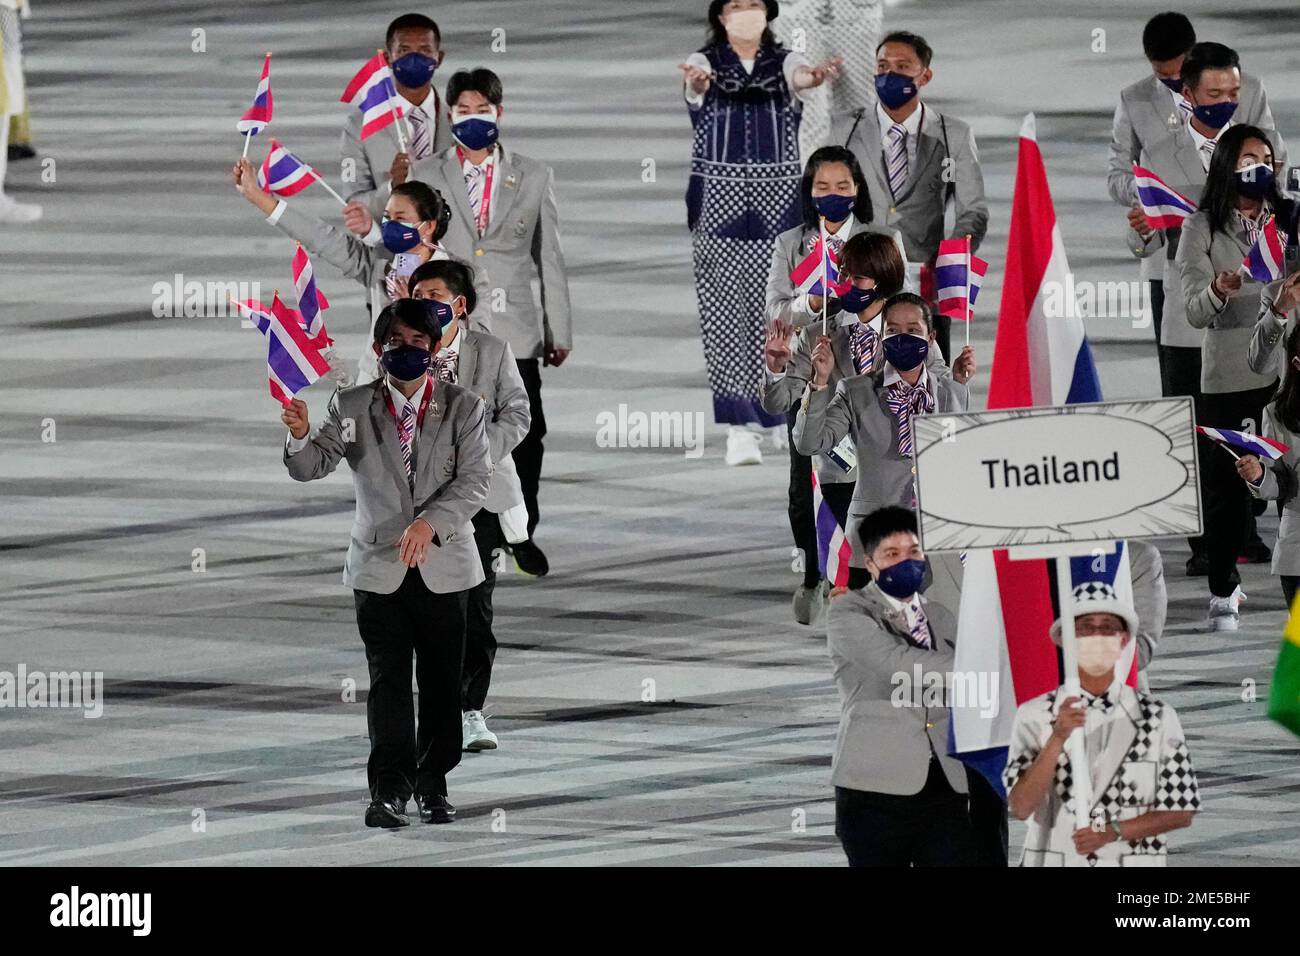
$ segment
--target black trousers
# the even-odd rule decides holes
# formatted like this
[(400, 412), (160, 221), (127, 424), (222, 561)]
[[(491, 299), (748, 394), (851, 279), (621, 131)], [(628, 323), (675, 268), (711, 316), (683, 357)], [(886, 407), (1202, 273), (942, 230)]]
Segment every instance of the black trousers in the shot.
[(502, 537), (497, 515), (481, 508), (472, 519), (480, 559), (485, 577), (484, 581), (467, 592), (466, 641), (461, 683), (461, 710), (483, 710), (488, 690), (497, 646), (493, 630), (493, 596), (496, 580), (493, 555), (501, 545)]
[[(1158, 345), (1158, 350), (1163, 395), (1167, 397), (1184, 396), (1192, 398), (1196, 423), (1205, 424), (1203, 398), (1200, 387), (1201, 363), (1201, 349), (1194, 347), (1178, 347)], [(1204, 537), (1192, 537), (1187, 540), (1194, 555), (1204, 550)], [(1201, 514), (1206, 515), (1205, 482), (1201, 484)], [(1153, 311), (1155, 307), (1155, 294), (1153, 290)], [(1163, 283), (1152, 283), (1153, 289)]]
[(975, 865), (977, 857), (965, 795), (956, 793), (948, 783), (937, 758), (932, 757), (926, 783), (919, 793), (905, 796), (870, 792), (835, 787), (836, 815), (835, 831), (847, 855), (850, 867), (963, 866)]
[(932, 302), (936, 344), (939, 348), (945, 362), (951, 366), (953, 358), (951, 350), (951, 331), (953, 319), (949, 316), (940, 314), (937, 310), (937, 303)]
[[(1230, 596), (1240, 581), (1236, 560), (1249, 539), (1253, 526), (1252, 497), (1236, 471), (1234, 458), (1214, 443), (1202, 438), (1200, 448), (1205, 504), (1205, 544), (1209, 568), (1209, 584), (1212, 595), (1223, 597)], [(1276, 387), (1276, 383), (1269, 386), (1240, 392), (1204, 394), (1203, 399), (1206, 426), (1241, 430), (1249, 423), (1256, 431), (1262, 420), (1263, 408), (1271, 399)]]
[[(409, 569), (399, 589), (390, 595), (354, 590), (357, 625), (365, 647), (370, 677), (367, 714), (371, 750), (367, 768), (371, 798), (409, 799), (413, 793), (446, 795), (446, 774), (460, 763), (461, 753), (460, 681), (464, 653), (467, 591), (437, 594), (426, 588), (418, 569)], [(412, 656), (419, 694), (417, 723), (412, 693)]]
[(538, 495), (544, 450), (543, 440), (547, 432), (546, 422), (542, 405), (540, 359), (517, 359), (517, 366), (528, 394), (531, 418), (529, 431), (513, 452), (513, 457), (519, 477), (528, 514), (527, 530), (531, 538), (539, 520)]
[(971, 820), (975, 852), (975, 865), (986, 867), (1007, 867), (1009, 857), (1008, 834), (1008, 811), (1006, 803), (984, 776), (974, 769), (968, 768), (966, 773), (969, 791), (969, 815)]

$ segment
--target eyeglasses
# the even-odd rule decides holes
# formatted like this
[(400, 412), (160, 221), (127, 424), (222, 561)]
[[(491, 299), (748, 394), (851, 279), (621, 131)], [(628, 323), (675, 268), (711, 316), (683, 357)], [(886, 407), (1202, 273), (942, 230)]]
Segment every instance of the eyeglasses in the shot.
[(1112, 625), (1103, 625), (1097, 626), (1076, 624), (1075, 630), (1076, 636), (1090, 637), (1093, 636), (1104, 636), (1108, 637), (1125, 635), (1128, 631), (1121, 629), (1117, 629)]

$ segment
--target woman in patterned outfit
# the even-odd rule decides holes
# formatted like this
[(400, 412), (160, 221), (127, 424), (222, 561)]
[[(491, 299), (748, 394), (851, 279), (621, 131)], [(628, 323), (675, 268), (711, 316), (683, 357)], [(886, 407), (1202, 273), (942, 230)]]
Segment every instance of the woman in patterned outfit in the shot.
[[(1023, 703), (1016, 714), (1004, 777), (1010, 812), (1029, 821), (1021, 866), (1163, 866), (1166, 862), (1165, 832), (1190, 825), (1201, 804), (1196, 776), (1177, 714), (1172, 707), (1127, 685), (1139, 624), (1135, 612), (1108, 584), (1092, 582), (1076, 586), (1072, 596), (1081, 697), (1063, 687)], [(1074, 772), (1064, 744), (1073, 732), (1082, 734), (1089, 767), (1091, 798), (1090, 827), (1076, 828)], [(1061, 642), (1059, 620), (1050, 629), (1054, 641)]]
[(712, 0), (708, 12), (711, 42), (680, 65), (685, 75), (685, 95), (694, 129), (692, 170), (687, 194), (688, 224), (693, 234), (694, 267), (707, 369), (713, 394), (715, 421), (729, 425), (727, 463), (745, 464), (761, 462), (758, 434), (743, 427), (753, 424), (766, 427), (781, 426), (784, 416), (765, 413), (761, 401), (765, 285), (774, 237), (800, 223), (799, 94), (836, 75), (838, 64), (834, 60), (817, 67), (776, 44), (767, 25), (778, 13), (777, 0)]

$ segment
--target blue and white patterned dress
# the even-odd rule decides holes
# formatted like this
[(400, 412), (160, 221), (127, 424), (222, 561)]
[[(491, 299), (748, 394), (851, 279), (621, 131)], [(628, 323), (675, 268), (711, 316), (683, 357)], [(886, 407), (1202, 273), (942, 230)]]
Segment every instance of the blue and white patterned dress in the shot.
[(775, 236), (800, 223), (799, 103), (792, 95), (787, 78), (788, 51), (778, 46), (762, 45), (749, 72), (727, 43), (700, 50), (715, 75), (699, 106), (688, 104), (694, 131), (691, 172), (687, 194), (688, 225), (693, 235), (694, 269), (706, 363), (717, 423), (740, 425), (756, 422), (767, 427), (783, 423), (786, 416), (764, 412), (761, 403), (765, 287)]

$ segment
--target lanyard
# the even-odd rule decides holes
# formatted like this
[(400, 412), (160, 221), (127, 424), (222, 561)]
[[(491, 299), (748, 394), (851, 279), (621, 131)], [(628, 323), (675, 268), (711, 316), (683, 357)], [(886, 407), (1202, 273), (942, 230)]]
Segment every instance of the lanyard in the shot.
[[(491, 198), (495, 166), (495, 162), (485, 161), (486, 169), (483, 175), (483, 184), (480, 205), (476, 218), (476, 224), (477, 232), (480, 237), (485, 233), (489, 219), (489, 209)], [(466, 158), (460, 146), (456, 146), (457, 154), (463, 168)]]
[[(433, 385), (432, 378), (428, 378), (417, 410), (416, 430), (418, 431), (422, 426), (424, 415), (431, 398)], [(398, 428), (401, 432), (401, 424), (388, 387), (386, 382), (384, 388), (384, 398), (388, 410)]]

